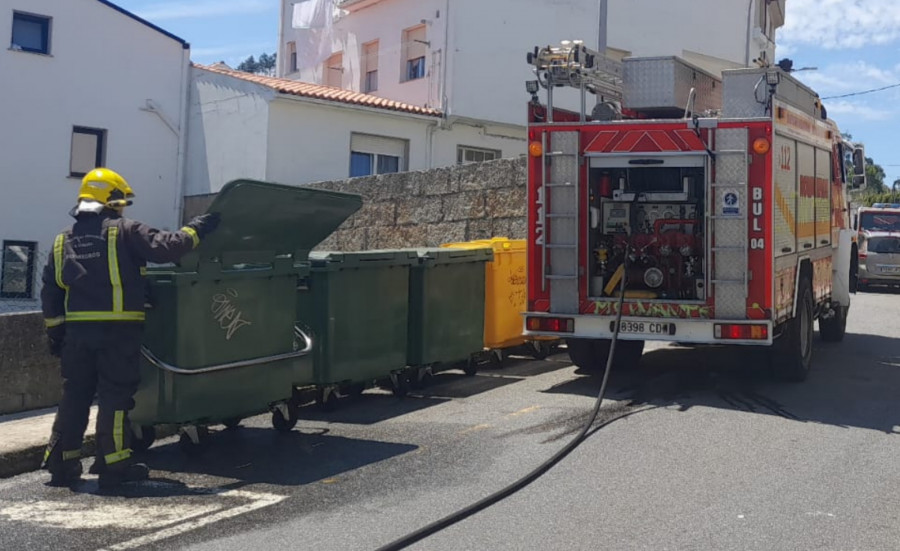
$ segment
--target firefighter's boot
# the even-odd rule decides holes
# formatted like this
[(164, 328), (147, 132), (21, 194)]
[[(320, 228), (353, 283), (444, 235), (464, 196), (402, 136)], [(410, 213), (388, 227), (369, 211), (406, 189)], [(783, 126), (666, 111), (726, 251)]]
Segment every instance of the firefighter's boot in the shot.
[(100, 488), (110, 488), (115, 487), (127, 482), (132, 482), (145, 480), (149, 478), (149, 469), (146, 464), (140, 463), (121, 462), (116, 464), (105, 466), (99, 476), (99, 484)]
[(43, 462), (41, 467), (48, 470), (51, 475), (51, 479), (48, 484), (55, 487), (64, 487), (73, 485), (79, 481), (82, 473), (82, 465), (80, 459), (80, 449), (76, 450), (66, 451), (62, 450), (60, 443), (60, 433), (54, 432), (51, 436), (50, 442), (45, 452)]
[(51, 475), (51, 479), (48, 485), (56, 487), (67, 487), (77, 483), (81, 480), (82, 466), (80, 460), (69, 460), (61, 462), (59, 467), (53, 468), (49, 468)]

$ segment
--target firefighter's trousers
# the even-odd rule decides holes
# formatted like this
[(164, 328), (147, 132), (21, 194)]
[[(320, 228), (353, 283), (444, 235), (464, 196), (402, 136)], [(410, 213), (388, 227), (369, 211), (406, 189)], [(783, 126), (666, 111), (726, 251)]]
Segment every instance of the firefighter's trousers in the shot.
[(128, 420), (128, 411), (134, 407), (133, 397), (140, 381), (139, 362), (143, 324), (122, 322), (77, 322), (67, 324), (66, 335), (61, 356), (61, 371), (63, 379), (63, 395), (55, 418), (51, 440), (44, 460), (51, 471), (63, 461), (79, 458), (84, 434), (87, 427), (91, 405), (96, 394), (98, 402), (98, 415), (96, 425), (97, 460), (101, 471), (107, 466), (124, 466), (130, 463), (131, 452), (130, 448), (131, 432)]

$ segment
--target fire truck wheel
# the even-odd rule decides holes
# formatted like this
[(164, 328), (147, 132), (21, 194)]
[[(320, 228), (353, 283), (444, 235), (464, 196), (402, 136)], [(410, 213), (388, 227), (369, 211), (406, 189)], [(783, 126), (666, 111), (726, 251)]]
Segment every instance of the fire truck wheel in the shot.
[(609, 341), (593, 339), (567, 339), (566, 342), (568, 352), (570, 359), (575, 366), (584, 371), (593, 371), (602, 370), (605, 366), (609, 345)]
[(636, 368), (639, 363), (642, 356), (645, 343), (643, 340), (625, 341), (619, 340), (616, 345), (615, 356), (613, 363), (613, 369), (620, 370)]
[(797, 315), (786, 323), (781, 337), (777, 339), (770, 350), (770, 362), (776, 377), (789, 382), (801, 382), (805, 380), (809, 373), (811, 362), (814, 318), (813, 307), (813, 299), (810, 280), (808, 276), (800, 279), (798, 294)]
[(819, 330), (822, 340), (828, 342), (839, 342), (843, 340), (845, 333), (847, 321), (847, 315), (848, 307), (838, 306), (835, 310), (835, 315), (828, 319), (819, 319)]

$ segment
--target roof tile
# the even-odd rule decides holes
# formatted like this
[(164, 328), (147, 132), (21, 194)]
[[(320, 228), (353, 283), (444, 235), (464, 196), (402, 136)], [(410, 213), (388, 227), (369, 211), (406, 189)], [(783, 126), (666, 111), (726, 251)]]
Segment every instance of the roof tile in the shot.
[(376, 108), (420, 115), (440, 117), (442, 112), (432, 108), (422, 107), (375, 96), (334, 87), (281, 78), (258, 75), (224, 68), (220, 66), (210, 66), (195, 64), (193, 66), (212, 72), (227, 75), (266, 86), (280, 93), (298, 96)]

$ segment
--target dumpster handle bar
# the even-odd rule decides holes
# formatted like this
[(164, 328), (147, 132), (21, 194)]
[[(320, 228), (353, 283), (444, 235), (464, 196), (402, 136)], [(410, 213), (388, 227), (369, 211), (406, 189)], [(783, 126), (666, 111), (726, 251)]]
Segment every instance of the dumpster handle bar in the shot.
[(187, 375), (195, 375), (228, 370), (253, 366), (271, 362), (301, 357), (307, 355), (311, 351), (313, 346), (312, 339), (304, 332), (300, 328), (295, 326), (294, 329), (295, 335), (301, 338), (305, 343), (305, 348), (299, 351), (223, 364), (196, 369), (184, 369), (165, 363), (154, 355), (149, 349), (144, 346), (141, 347), (142, 355), (152, 364), (158, 368), (178, 374)]

